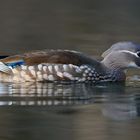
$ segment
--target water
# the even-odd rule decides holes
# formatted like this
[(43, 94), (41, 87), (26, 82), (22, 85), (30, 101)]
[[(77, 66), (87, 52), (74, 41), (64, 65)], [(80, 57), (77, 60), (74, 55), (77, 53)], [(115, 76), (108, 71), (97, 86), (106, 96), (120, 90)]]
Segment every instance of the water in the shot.
[[(54, 140), (58, 139), (65, 140), (126, 140), (139, 140), (140, 136), (139, 129), (140, 131), (140, 83), (139, 70), (129, 70), (127, 74), (127, 80), (125, 84), (112, 83), (95, 85), (91, 84), (64, 84), (42, 83), (0, 83), (0, 140), (42, 140), (40, 139)], [(39, 0), (26, 0), (22, 1), (14, 0), (6, 0), (0, 2), (0, 16), (1, 20), (0, 27), (0, 55), (6, 55), (25, 52), (26, 51), (40, 49), (54, 49), (58, 48), (65, 49), (71, 49), (81, 51), (93, 55), (96, 59), (101, 59), (101, 54), (115, 42), (127, 40), (139, 42), (140, 30), (140, 18), (139, 16), (140, 10), (139, 6), (140, 2), (139, 0), (87, 0), (58, 0)]]
[(91, 84), (65, 84), (43, 83), (27, 83), (23, 84), (5, 83), (0, 83), (0, 133), (0, 139), (4, 140), (33, 139), (56, 139), (58, 138), (64, 140), (66, 139), (71, 140), (90, 140), (119, 139), (121, 140), (126, 139), (130, 140), (135, 139), (135, 140), (139, 139), (140, 119), (140, 87), (138, 86), (139, 82), (127, 82), (125, 85), (124, 83), (118, 84), (110, 84), (112, 83), (95, 85)]

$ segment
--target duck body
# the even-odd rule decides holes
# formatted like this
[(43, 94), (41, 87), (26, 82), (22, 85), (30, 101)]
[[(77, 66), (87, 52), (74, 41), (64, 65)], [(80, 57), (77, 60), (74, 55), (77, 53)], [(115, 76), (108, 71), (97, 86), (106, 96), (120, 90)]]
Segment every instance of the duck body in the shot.
[[(19, 55), (10, 56), (0, 60), (0, 81), (3, 82), (19, 82), (34, 81), (38, 81), (45, 82), (43, 81), (60, 82), (92, 82), (94, 83), (110, 81), (112, 82), (121, 81), (125, 81), (125, 75), (124, 71), (123, 71), (125, 67), (131, 63), (134, 59), (133, 56), (131, 61), (130, 59), (130, 63), (126, 57), (128, 64), (125, 62), (126, 63), (120, 65), (120, 63), (114, 64), (114, 61), (117, 61), (117, 57), (118, 55), (112, 51), (110, 51), (114, 53), (109, 53), (105, 54), (105, 58), (100, 62), (92, 58), (91, 57), (79, 52), (67, 50), (45, 50), (41, 51), (37, 51), (26, 53)], [(120, 55), (118, 58), (118, 62), (122, 62), (119, 60), (120, 56), (124, 57), (130, 51), (126, 50), (123, 50), (122, 48), (117, 51)], [(135, 53), (130, 52), (130, 55), (135, 55)], [(138, 59), (136, 60), (137, 64), (140, 60)]]
[(90, 57), (83, 54), (75, 51), (65, 50), (45, 50), (43, 51), (38, 51), (7, 57), (1, 60), (1, 69), (0, 78), (2, 82), (13, 82), (34, 81), (41, 81), (70, 82), (95, 82), (111, 80), (111, 75), (107, 74), (107, 69), (105, 69), (103, 65), (99, 62)]

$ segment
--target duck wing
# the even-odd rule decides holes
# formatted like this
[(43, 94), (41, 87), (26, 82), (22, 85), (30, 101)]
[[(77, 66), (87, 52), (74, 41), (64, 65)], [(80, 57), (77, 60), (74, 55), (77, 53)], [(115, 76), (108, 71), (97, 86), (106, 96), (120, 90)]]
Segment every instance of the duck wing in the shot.
[(83, 81), (88, 79), (89, 80), (96, 78), (97, 78), (98, 74), (96, 75), (95, 76), (96, 71), (98, 72), (102, 71), (102, 67), (101, 63), (86, 55), (75, 51), (63, 50), (47, 50), (43, 51), (38, 51), (26, 53), (20, 55), (16, 55), (8, 57), (1, 59), (0, 71), (6, 73), (11, 74), (13, 73), (15, 78), (13, 79), (17, 79), (19, 81), (23, 79), (26, 81), (29, 81), (33, 79), (40, 81), (49, 80), (51, 81), (56, 80), (75, 80)]
[(37, 65), (42, 63), (46, 63), (63, 64), (71, 64), (79, 66), (84, 64), (89, 65), (95, 66), (100, 64), (101, 63), (88, 56), (82, 53), (74, 51), (64, 50), (45, 50), (43, 51), (38, 51), (26, 53), (20, 55), (16, 55), (4, 58), (5, 59), (1, 59), (1, 62), (8, 64), (12, 63), (14, 65), (25, 64), (30, 66), (31, 65)]

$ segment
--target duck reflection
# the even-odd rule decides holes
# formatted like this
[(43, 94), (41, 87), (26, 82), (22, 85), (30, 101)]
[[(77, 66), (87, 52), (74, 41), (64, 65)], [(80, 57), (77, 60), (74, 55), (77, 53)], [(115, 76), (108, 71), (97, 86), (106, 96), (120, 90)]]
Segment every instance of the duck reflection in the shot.
[(28, 82), (30, 83), (18, 84), (0, 83), (0, 105), (49, 105), (53, 106), (58, 105), (64, 105), (83, 104), (87, 104), (91, 102), (92, 96), (92, 89), (86, 87), (90, 87), (85, 84), (66, 84), (46, 83), (32, 83)]
[[(104, 116), (113, 120), (122, 121), (127, 120), (131, 120), (137, 118), (139, 115), (140, 117), (140, 94), (138, 94), (139, 88), (134, 89), (131, 89), (131, 87), (124, 87), (124, 88), (117, 90), (113, 92), (115, 94), (108, 94), (107, 97), (108, 101), (103, 103), (102, 106), (102, 113)], [(133, 90), (133, 93), (132, 91)]]
[(129, 103), (130, 102), (126, 103), (113, 103), (115, 102), (103, 104), (102, 112), (104, 116), (109, 118), (113, 120), (121, 121), (133, 119), (137, 118), (139, 115), (139, 108), (138, 110), (139, 106), (134, 102), (136, 101), (132, 101)]
[[(28, 82), (30, 83), (19, 84), (7, 83), (0, 83), (0, 105), (2, 106), (6, 105), (33, 106), (44, 106), (42, 105), (49, 106), (65, 106), (84, 105), (88, 104), (95, 105), (97, 105), (95, 104), (101, 105), (101, 109), (102, 113), (105, 117), (110, 118), (114, 120), (124, 120), (133, 119), (139, 116), (140, 114), (140, 95), (138, 94), (139, 88), (131, 89), (132, 88), (126, 86), (122, 83), (116, 84), (109, 84), (111, 83), (92, 85), (94, 84), (87, 84), (83, 83), (77, 84), (68, 84), (46, 83), (32, 83)], [(133, 89), (133, 94), (132, 92)]]

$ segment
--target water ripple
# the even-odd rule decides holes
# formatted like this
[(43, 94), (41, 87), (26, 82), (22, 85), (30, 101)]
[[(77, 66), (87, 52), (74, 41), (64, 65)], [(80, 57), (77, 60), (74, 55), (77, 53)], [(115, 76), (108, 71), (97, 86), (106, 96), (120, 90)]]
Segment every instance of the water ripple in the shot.
[(135, 88), (130, 86), (126, 86), (123, 84), (111, 84), (111, 83), (99, 85), (87, 84), (82, 84), (84, 83), (78, 84), (65, 84), (45, 83), (24, 83), (19, 84), (9, 83), (0, 83), (0, 104), (1, 106), (6, 105), (46, 105), (50, 106), (63, 105), (78, 105), (82, 104), (109, 103), (134, 103), (139, 102), (140, 96), (139, 92), (140, 88), (139, 87)]

